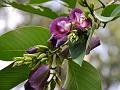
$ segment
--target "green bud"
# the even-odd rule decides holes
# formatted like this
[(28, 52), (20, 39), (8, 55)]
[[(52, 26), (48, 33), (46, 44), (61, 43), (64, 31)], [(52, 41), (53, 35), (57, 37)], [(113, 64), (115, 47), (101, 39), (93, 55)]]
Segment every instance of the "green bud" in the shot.
[(72, 32), (71, 35), (70, 33), (68, 37), (70, 41), (74, 43), (76, 41), (79, 39), (79, 35), (78, 37), (77, 32)]
[(97, 29), (98, 28), (98, 24), (94, 22), (92, 26), (93, 30)]
[(85, 9), (84, 12), (85, 17), (88, 18), (88, 15), (91, 13), (89, 11)]
[(16, 67), (17, 65), (17, 63), (15, 62), (12, 67)]
[(47, 58), (43, 58), (42, 57), (41, 62), (43, 62), (47, 60), (49, 59)]
[(85, 0), (79, 0), (79, 4), (84, 7), (86, 7), (86, 5), (84, 1)]
[(36, 63), (32, 69), (33, 70), (34, 70), (41, 64), (41, 60), (40, 59), (37, 63), (37, 65)]
[(27, 64), (25, 65), (32, 63), (30, 62), (25, 62), (22, 64)]
[(21, 61), (24, 60), (24, 57), (14, 57), (13, 60), (17, 61)]
[(38, 55), (34, 54), (25, 54), (22, 56), (27, 57), (36, 57)]
[(25, 61), (32, 61), (32, 57), (25, 57)]
[(21, 66), (23, 63), (23, 61), (18, 61), (14, 63), (13, 66), (13, 67), (17, 66)]
[(50, 49), (46, 46), (42, 45), (37, 45), (34, 47), (38, 49), (38, 52), (44, 52), (49, 50)]
[(47, 54), (43, 53), (39, 55), (37, 59), (41, 59), (47, 56), (45, 55)]
[(94, 4), (92, 2), (89, 6), (92, 11), (94, 8)]

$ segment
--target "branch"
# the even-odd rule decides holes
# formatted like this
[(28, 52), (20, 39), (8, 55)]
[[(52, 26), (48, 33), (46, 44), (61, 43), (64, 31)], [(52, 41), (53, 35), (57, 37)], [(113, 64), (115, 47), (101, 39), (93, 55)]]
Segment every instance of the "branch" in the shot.
[(103, 8), (105, 8), (105, 4), (100, 0), (98, 0), (101, 4)]

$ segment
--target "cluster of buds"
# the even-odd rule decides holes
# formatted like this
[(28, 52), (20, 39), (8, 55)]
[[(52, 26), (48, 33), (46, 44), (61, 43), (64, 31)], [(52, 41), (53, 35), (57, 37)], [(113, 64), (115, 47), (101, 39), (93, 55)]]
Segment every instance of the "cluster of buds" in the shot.
[[(89, 29), (87, 28), (90, 28), (92, 24), (92, 22), (90, 18), (89, 17), (85, 17), (87, 16), (78, 8), (74, 8), (76, 9), (73, 9), (70, 13), (68, 17), (61, 17), (54, 19), (50, 25), (50, 31), (52, 35), (49, 40), (49, 42), (53, 44), (53, 46), (57, 47), (56, 48), (61, 46), (62, 45), (68, 40), (68, 36), (72, 36), (70, 35), (69, 34), (74, 30), (78, 31), (79, 34), (79, 31), (83, 33), (85, 33), (83, 32)], [(76, 36), (75, 36), (75, 37), (79, 38)]]
[(40, 45), (35, 45), (37, 46), (32, 47), (25, 51), (27, 52), (24, 54), (23, 53), (23, 57), (15, 57), (14, 59), (15, 61), (14, 66), (19, 66), (25, 64), (29, 64), (30, 67), (35, 67), (39, 66), (40, 63), (47, 63), (48, 57), (47, 58), (47, 54), (49, 50), (50, 49), (46, 46)]
[[(29, 65), (32, 69), (30, 70), (32, 70), (28, 78), (28, 80), (25, 84), (25, 90), (47, 90), (45, 89), (49, 87), (48, 86), (52, 84), (52, 82), (55, 82), (54, 89), (57, 83), (60, 86), (61, 90), (64, 90), (61, 85), (61, 81), (58, 76), (59, 74), (59, 69), (58, 71), (59, 66), (61, 63), (61, 59), (64, 60), (62, 59), (64, 58), (60, 58), (60, 54), (62, 56), (63, 53), (65, 54), (66, 52), (63, 50), (58, 50), (60, 49), (52, 51), (46, 46), (41, 45), (37, 45), (33, 47), (32, 47), (28, 49), (27, 49), (25, 54), (23, 54), (23, 57), (16, 57), (14, 58), (15, 62), (13, 66), (19, 66), (25, 64), (29, 64)], [(64, 52), (62, 53), (58, 54), (59, 53), (56, 53), (60, 51)], [(51, 77), (52, 75), (52, 79)]]

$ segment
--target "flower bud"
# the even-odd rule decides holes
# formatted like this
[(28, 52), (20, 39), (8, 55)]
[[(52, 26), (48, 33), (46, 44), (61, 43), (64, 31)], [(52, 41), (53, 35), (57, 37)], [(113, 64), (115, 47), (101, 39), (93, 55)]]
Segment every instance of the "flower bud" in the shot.
[(13, 66), (13, 67), (17, 66), (21, 66), (23, 63), (23, 61), (18, 61), (14, 63)]
[(27, 50), (26, 52), (30, 54), (33, 54), (37, 52), (37, 48), (33, 47), (28, 49)]
[(84, 0), (79, 0), (79, 4), (84, 7), (86, 7), (86, 3), (85, 5)]
[(97, 36), (93, 36), (95, 37), (92, 37), (87, 48), (86, 49), (86, 55), (90, 53), (90, 51), (100, 45), (100, 38)]
[(50, 49), (46, 46), (42, 45), (37, 45), (34, 47), (37, 48), (38, 53), (39, 52), (44, 52), (49, 50)]
[(25, 61), (32, 61), (32, 57), (25, 57)]
[(42, 57), (41, 62), (43, 62), (47, 60), (49, 59), (47, 58), (43, 58)]
[(74, 43), (75, 42), (79, 39), (79, 37), (76, 32), (73, 32), (69, 34), (68, 39), (69, 37), (70, 42)]
[(30, 62), (25, 62), (22, 64), (27, 64), (25, 65), (32, 63)]
[(92, 2), (89, 6), (92, 11), (94, 8), (94, 4)]
[(24, 60), (24, 57), (14, 57), (13, 60), (17, 61), (21, 61)]
[(39, 55), (37, 59), (41, 59), (47, 56), (45, 55), (47, 54), (43, 53)]
[(32, 54), (25, 54), (22, 56), (27, 57), (36, 57), (38, 55)]
[(31, 72), (29, 77), (28, 80), (24, 86), (25, 88), (25, 90), (44, 90), (45, 86), (46, 86), (47, 80), (50, 74), (50, 69), (49, 65), (40, 65), (39, 67)]

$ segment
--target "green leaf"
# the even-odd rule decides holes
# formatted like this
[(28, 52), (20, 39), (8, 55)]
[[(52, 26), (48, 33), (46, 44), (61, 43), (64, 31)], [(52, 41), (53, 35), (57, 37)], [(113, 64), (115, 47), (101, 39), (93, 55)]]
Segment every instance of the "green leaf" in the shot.
[(42, 6), (40, 7), (36, 6), (32, 6), (28, 4), (24, 4), (13, 2), (12, 3), (8, 3), (13, 7), (19, 9), (23, 11), (24, 11), (35, 14), (47, 17), (54, 19), (54, 18), (58, 17), (58, 15), (50, 9), (46, 7), (42, 7)]
[(111, 21), (116, 17), (109, 16), (111, 17), (102, 16), (99, 14), (95, 12), (94, 13), (95, 17), (102, 22), (107, 22)]
[(0, 71), (0, 90), (9, 90), (15, 86), (26, 80), (28, 77), (29, 71), (30, 71), (28, 67), (24, 65), (24, 66), (15, 67), (11, 67), (13, 66), (13, 62), (12, 64), (5, 68)]
[(94, 13), (95, 17), (101, 21), (104, 22), (108, 22), (116, 19), (120, 17), (120, 4), (111, 4), (113, 5), (109, 5), (104, 8), (101, 15), (100, 15), (95, 12)]
[(38, 4), (50, 1), (51, 0), (29, 0), (29, 4)]
[(28, 49), (30, 47), (38, 44), (47, 45), (47, 41), (49, 37), (49, 31), (47, 29), (37, 26), (29, 26), (25, 27), (22, 27), (15, 30), (9, 32), (1, 36), (0, 37), (0, 59), (3, 60), (12, 60), (13, 56), (14, 57), (22, 56), (26, 49)]
[(120, 12), (120, 4), (111, 4), (113, 5), (106, 6), (105, 9), (104, 8), (101, 15), (104, 16), (108, 17), (113, 16), (115, 16), (119, 14)]
[(101, 80), (99, 74), (95, 68), (87, 62), (85, 60), (83, 63), (81, 68), (78, 64), (74, 63), (72, 60), (69, 60), (68, 63), (68, 70), (66, 80), (64, 84), (64, 86), (65, 90), (101, 90)]
[(67, 3), (70, 8), (74, 8), (76, 6), (77, 0), (61, 0), (66, 3)]
[[(85, 40), (79, 40), (73, 43), (70, 42), (69, 44), (70, 48), (70, 53), (72, 58), (74, 62), (81, 66), (83, 61), (83, 59), (85, 55), (86, 42), (88, 41)], [(81, 41), (82, 41), (82, 42), (81, 43)]]

